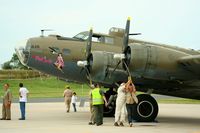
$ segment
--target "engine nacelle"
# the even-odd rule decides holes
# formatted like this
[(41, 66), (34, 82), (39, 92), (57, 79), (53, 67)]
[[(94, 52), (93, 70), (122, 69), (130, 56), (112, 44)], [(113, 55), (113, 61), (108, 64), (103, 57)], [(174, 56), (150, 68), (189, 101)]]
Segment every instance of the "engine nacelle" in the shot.
[[(90, 64), (89, 69), (88, 67), (92, 80), (97, 82), (99, 81), (103, 81), (109, 83), (113, 81), (115, 81), (116, 76), (113, 76), (109, 77), (109, 75), (113, 70), (118, 62), (118, 60), (114, 59), (114, 55), (115, 53), (100, 51), (94, 51), (90, 57), (89, 60)], [(125, 72), (120, 72), (118, 70), (115, 74), (123, 73)], [(119, 69), (123, 70), (122, 66), (119, 66), (121, 67), (117, 69)]]
[(181, 79), (183, 78), (181, 69), (179, 67), (177, 63), (177, 61), (180, 57), (187, 56), (185, 53), (176, 51), (176, 50), (163, 47), (159, 46), (156, 46), (149, 44), (131, 43), (133, 44), (129, 44), (129, 50), (126, 55), (127, 59), (127, 63), (130, 71), (131, 71), (133, 76), (138, 77), (142, 77), (158, 79), (163, 80), (176, 80)]
[(136, 44), (131, 45), (129, 46), (130, 50), (129, 54), (128, 52), (129, 56), (128, 54), (129, 59), (128, 64), (130, 71), (133, 71), (137, 73), (144, 73), (146, 68), (147, 61), (148, 55), (146, 45)]
[(90, 64), (90, 69), (89, 67), (90, 74), (93, 80), (94, 79), (99, 80), (103, 80), (103, 79), (105, 76), (106, 67), (108, 60), (106, 55), (105, 57), (105, 53), (101, 51), (96, 51), (92, 52), (92, 55), (89, 60)]

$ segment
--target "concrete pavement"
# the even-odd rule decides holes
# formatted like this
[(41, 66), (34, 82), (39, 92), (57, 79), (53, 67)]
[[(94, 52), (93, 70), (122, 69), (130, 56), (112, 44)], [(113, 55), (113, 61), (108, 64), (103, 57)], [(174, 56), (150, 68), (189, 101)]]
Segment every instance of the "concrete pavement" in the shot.
[(133, 127), (128, 127), (128, 124), (126, 122), (125, 127), (113, 127), (114, 118), (104, 118), (104, 126), (94, 126), (88, 125), (88, 121), (90, 113), (89, 112), (89, 108), (87, 104), (85, 107), (78, 107), (78, 112), (74, 112), (66, 113), (64, 103), (55, 103), (27, 103), (27, 120), (23, 121), (19, 121), (18, 119), (20, 116), (19, 105), (16, 103), (12, 104), (12, 121), (0, 121), (0, 133), (112, 133), (110, 132), (117, 133), (161, 133), (159, 132), (166, 133), (200, 133), (200, 104), (159, 104), (160, 110), (159, 109), (158, 123), (135, 123)]

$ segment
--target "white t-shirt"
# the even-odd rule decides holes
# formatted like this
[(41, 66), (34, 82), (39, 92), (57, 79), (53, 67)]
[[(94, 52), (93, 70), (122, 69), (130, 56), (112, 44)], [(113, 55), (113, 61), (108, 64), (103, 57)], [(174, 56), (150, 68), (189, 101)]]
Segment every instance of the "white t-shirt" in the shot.
[(19, 101), (22, 102), (27, 102), (27, 93), (28, 93), (30, 92), (26, 89), (28, 88), (22, 87), (21, 87), (19, 91), (19, 92), (21, 96), (20, 98), (19, 96)]
[(73, 95), (71, 101), (71, 103), (76, 103), (77, 99), (77, 98), (78, 97)]
[(116, 102), (119, 103), (117, 102), (124, 103), (125, 103), (126, 99), (125, 85), (126, 84), (121, 84), (123, 85), (120, 85), (117, 91), (118, 92)]

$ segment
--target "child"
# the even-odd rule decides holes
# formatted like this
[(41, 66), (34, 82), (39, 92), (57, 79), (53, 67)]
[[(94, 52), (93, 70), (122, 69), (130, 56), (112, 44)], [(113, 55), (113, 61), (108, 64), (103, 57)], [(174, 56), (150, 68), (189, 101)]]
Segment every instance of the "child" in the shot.
[(74, 112), (78, 111), (76, 109), (76, 103), (77, 99), (76, 92), (73, 92), (72, 98), (72, 102), (71, 102), (73, 106), (74, 110)]

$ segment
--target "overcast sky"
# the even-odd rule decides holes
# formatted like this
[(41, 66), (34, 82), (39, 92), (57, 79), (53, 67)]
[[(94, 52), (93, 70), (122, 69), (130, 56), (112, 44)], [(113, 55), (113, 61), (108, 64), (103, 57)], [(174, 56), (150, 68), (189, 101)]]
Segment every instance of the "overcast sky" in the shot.
[(56, 31), (50, 33), (52, 33), (70, 37), (81, 31), (89, 30), (92, 26), (95, 32), (107, 33), (110, 27), (119, 27), (124, 28), (128, 16), (132, 17), (131, 24), (131, 32), (139, 32), (143, 35), (135, 37), (137, 38), (149, 41), (164, 43), (178, 46), (186, 48), (200, 49), (200, 0), (72, 0), (0, 0), (0, 64), (1, 64), (9, 60), (14, 52), (14, 46), (21, 40), (40, 35), (40, 29), (52, 29)]

